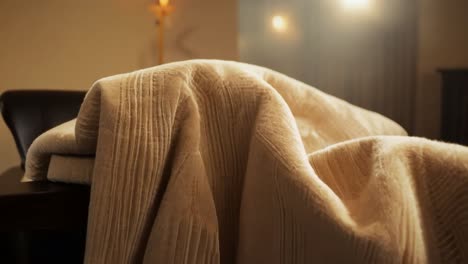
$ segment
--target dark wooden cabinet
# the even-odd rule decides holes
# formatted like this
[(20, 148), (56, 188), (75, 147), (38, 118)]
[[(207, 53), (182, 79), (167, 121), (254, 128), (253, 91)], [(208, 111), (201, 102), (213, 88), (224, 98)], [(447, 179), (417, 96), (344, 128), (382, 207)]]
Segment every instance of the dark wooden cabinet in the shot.
[(30, 182), (24, 183), (20, 182), (22, 174), (13, 173), (9, 175), (0, 175), (0, 263), (30, 264), (41, 263), (83, 263), (85, 247), (86, 231), (90, 191), (89, 186), (43, 182)]
[(442, 77), (442, 93), (441, 138), (444, 141), (462, 144), (463, 145), (468, 145), (468, 68), (466, 69), (444, 69), (440, 70)]

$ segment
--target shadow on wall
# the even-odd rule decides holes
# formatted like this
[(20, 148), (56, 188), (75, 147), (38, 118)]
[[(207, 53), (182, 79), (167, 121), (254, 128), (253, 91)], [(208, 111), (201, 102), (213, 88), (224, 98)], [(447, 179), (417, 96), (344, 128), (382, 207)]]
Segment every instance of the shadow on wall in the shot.
[(20, 166), (14, 166), (6, 169), (5, 171), (1, 172), (0, 173), (0, 177), (7, 177), (11, 179), (12, 178), (16, 178), (20, 179), (20, 178), (24, 173)]

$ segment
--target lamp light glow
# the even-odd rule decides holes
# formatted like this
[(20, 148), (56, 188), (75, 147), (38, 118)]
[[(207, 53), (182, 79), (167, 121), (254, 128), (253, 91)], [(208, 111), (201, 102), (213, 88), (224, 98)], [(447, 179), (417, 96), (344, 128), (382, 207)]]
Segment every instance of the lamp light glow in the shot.
[(284, 32), (287, 28), (287, 23), (286, 19), (282, 16), (278, 15), (274, 15), (272, 19), (272, 25), (275, 30), (279, 32)]
[(159, 0), (159, 4), (162, 6), (168, 6), (169, 4), (169, 0)]
[(343, 0), (343, 5), (348, 9), (361, 9), (368, 8), (370, 4), (369, 1), (370, 0)]

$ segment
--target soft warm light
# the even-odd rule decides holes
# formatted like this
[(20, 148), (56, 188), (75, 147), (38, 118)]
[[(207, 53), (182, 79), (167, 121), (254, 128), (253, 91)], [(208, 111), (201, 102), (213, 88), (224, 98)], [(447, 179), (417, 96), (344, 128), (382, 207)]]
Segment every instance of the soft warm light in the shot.
[(159, 0), (160, 5), (163, 6), (168, 6), (169, 2), (169, 0)]
[(283, 16), (277, 15), (272, 18), (272, 25), (275, 30), (281, 32), (285, 31), (287, 28), (287, 23), (286, 19)]
[(345, 7), (351, 9), (360, 9), (367, 8), (369, 5), (369, 0), (342, 0)]

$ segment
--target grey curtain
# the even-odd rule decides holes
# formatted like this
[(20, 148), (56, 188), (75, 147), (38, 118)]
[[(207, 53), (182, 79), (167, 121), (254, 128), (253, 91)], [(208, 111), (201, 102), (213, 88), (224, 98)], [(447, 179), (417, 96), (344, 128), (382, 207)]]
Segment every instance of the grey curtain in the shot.
[[(370, 6), (366, 9), (345, 9), (342, 0), (290, 0), (286, 1), (272, 0), (240, 0), (239, 20), (240, 24), (240, 55), (242, 61), (269, 67), (289, 75), (362, 107), (379, 112), (395, 120), (411, 133), (412, 127), (414, 94), (416, 89), (417, 24), (417, 0), (369, 0)], [(273, 31), (270, 23), (272, 15), (283, 15), (288, 22), (288, 29), (282, 33)]]

